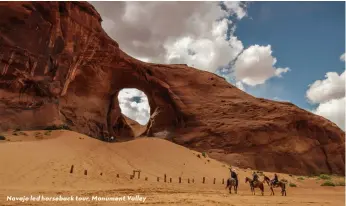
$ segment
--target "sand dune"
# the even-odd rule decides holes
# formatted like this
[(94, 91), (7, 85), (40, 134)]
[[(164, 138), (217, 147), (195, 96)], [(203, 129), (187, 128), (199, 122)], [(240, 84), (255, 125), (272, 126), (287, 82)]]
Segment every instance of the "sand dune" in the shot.
[[(22, 132), (4, 134), (7, 140), (0, 141), (0, 202), (5, 205), (15, 205), (19, 202), (6, 201), (6, 196), (13, 195), (44, 194), (50, 196), (59, 194), (68, 195), (79, 195), (86, 196), (90, 195), (111, 196), (117, 194), (140, 194), (147, 197), (146, 204), (199, 205), (231, 204), (236, 205), (260, 205), (279, 204), (288, 205), (292, 204), (299, 205), (340, 205), (344, 203), (344, 187), (320, 187), (321, 182), (317, 182), (316, 178), (306, 178), (300, 181), (296, 177), (285, 174), (279, 174), (280, 178), (284, 178), (296, 184), (298, 188), (288, 188), (288, 197), (279, 197), (279, 189), (276, 189), (277, 194), (274, 198), (269, 196), (269, 188), (266, 187), (265, 197), (252, 197), (248, 185), (244, 183), (244, 178), (251, 175), (252, 170), (237, 168), (240, 178), (239, 195), (229, 195), (222, 184), (222, 179), (229, 176), (228, 166), (213, 159), (203, 157), (200, 153), (190, 150), (162, 139), (154, 138), (140, 138), (133, 141), (118, 143), (106, 143), (75, 132), (58, 130), (50, 132), (44, 131)], [(141, 170), (141, 178), (130, 179), (133, 170)], [(167, 173), (167, 181), (172, 177), (172, 183), (163, 183), (163, 175)], [(54, 202), (54, 204), (69, 204), (73, 205), (77, 202)], [(98, 202), (98, 204), (114, 204), (120, 202)], [(29, 202), (33, 205), (47, 204), (43, 202)], [(72, 175), (70, 171), (71, 165), (75, 166)], [(206, 184), (202, 183), (202, 177), (206, 177)], [(183, 179), (180, 185), (178, 177)], [(215, 177), (217, 184), (212, 184)], [(160, 182), (157, 182), (157, 177), (160, 177)], [(271, 177), (271, 173), (264, 173)], [(193, 178), (196, 183), (191, 183)], [(83, 174), (87, 169), (87, 175)], [(95, 205), (95, 202), (87, 202)], [(261, 194), (257, 190), (257, 195)]]

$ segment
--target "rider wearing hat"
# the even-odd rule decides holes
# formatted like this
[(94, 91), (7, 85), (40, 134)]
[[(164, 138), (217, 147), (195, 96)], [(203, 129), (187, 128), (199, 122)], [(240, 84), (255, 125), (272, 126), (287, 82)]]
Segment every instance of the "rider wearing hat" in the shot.
[(278, 177), (276, 173), (274, 175), (274, 179), (272, 180), (273, 184), (277, 184), (279, 180), (278, 181)]
[(231, 178), (235, 179), (236, 181), (236, 186), (238, 186), (238, 176), (235, 169), (231, 169), (230, 167), (231, 174)]
[(253, 179), (252, 184), (256, 181), (258, 181), (258, 177), (259, 178), (256, 172), (254, 170), (253, 172), (252, 176), (253, 174)]

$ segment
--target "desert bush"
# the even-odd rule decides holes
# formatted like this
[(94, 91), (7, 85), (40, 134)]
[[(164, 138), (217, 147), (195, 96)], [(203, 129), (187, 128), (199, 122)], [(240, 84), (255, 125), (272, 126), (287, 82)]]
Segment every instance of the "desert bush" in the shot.
[(21, 129), (17, 128), (13, 131), (16, 132), (21, 131), (19, 130)]
[(202, 156), (206, 158), (207, 156), (206, 152), (202, 152)]
[(71, 130), (67, 125), (63, 124), (64, 125), (54, 125), (46, 127), (44, 130)]
[(52, 131), (53, 130), (49, 130), (45, 132), (44, 135), (50, 135)]
[(11, 135), (18, 136), (18, 133), (14, 132), (15, 133), (11, 133), (13, 134)]
[(326, 181), (325, 182), (320, 185), (322, 186), (335, 186), (335, 184), (331, 181), (328, 180)]
[(304, 180), (304, 177), (299, 177), (296, 179), (300, 180)]
[(0, 135), (0, 140), (6, 140), (5, 136)]
[(330, 175), (325, 174), (321, 174), (320, 176), (319, 174), (319, 179), (328, 180), (332, 179), (331, 178)]
[(341, 181), (337, 183), (336, 182), (335, 186), (345, 186), (345, 181)]
[(289, 186), (292, 187), (296, 187), (298, 186), (294, 183), (289, 183)]
[(35, 138), (38, 139), (43, 139), (43, 137), (41, 133), (40, 132), (36, 132), (35, 134)]
[(196, 155), (198, 156), (196, 157), (201, 158), (201, 155), (199, 154)]

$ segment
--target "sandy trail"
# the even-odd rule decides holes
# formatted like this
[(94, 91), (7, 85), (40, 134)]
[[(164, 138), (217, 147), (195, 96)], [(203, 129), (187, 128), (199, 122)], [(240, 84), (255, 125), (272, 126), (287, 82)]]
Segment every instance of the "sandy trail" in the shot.
[[(205, 158), (199, 153), (161, 139), (153, 138), (143, 138), (128, 142), (118, 143), (105, 143), (74, 132), (57, 130), (49, 133), (45, 131), (21, 132), (26, 134), (13, 135), (14, 132), (3, 134), (8, 141), (0, 141), (0, 205), (116, 205), (123, 204), (130, 205), (135, 204), (158, 205), (290, 205), (298, 206), (302, 205), (344, 205), (344, 187), (321, 187), (322, 180), (305, 177), (301, 181), (297, 177), (286, 174), (279, 174), (280, 179), (284, 178), (290, 182), (295, 183), (297, 187), (287, 187), (287, 197), (281, 197), (279, 189), (275, 189), (276, 195), (270, 196), (269, 187), (265, 185), (265, 195), (261, 196), (258, 189), (253, 197), (248, 186), (244, 181), (244, 177), (251, 176), (251, 170), (238, 168), (240, 182), (238, 194), (229, 194), (221, 180), (228, 178), (229, 174), (227, 165), (209, 158)], [(55, 202), (39, 201), (8, 201), (7, 196), (17, 197), (30, 195), (35, 196), (42, 195), (46, 197), (68, 196), (89, 198), (89, 201), (64, 201)], [(137, 195), (147, 198), (144, 202), (136, 201), (93, 201), (91, 197), (120, 197), (135, 196)], [(133, 169), (142, 171), (140, 179), (130, 179)], [(335, 181), (344, 181), (343, 178), (333, 177)], [(163, 182), (164, 174), (167, 174), (167, 183)], [(71, 165), (74, 165), (74, 172), (70, 173)], [(272, 177), (273, 173), (265, 172), (267, 176)], [(205, 184), (201, 183), (204, 176), (206, 180)], [(178, 177), (183, 178), (180, 184)], [(216, 177), (216, 184), (212, 183)], [(87, 175), (83, 174), (87, 169)], [(172, 183), (168, 182), (172, 177)], [(159, 176), (160, 181), (156, 182)]]

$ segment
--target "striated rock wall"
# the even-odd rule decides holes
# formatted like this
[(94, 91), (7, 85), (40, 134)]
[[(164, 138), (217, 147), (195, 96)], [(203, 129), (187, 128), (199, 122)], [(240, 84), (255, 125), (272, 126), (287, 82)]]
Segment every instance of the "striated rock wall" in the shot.
[(150, 135), (168, 130), (172, 141), (190, 148), (207, 152), (212, 157), (240, 167), (250, 167), (259, 169), (299, 174), (330, 173), (345, 174), (345, 133), (333, 123), (321, 117), (301, 109), (292, 104), (256, 98), (247, 94), (228, 83), (219, 76), (183, 65), (165, 65), (145, 63), (130, 57), (121, 50), (116, 42), (108, 37), (101, 27), (101, 17), (93, 7), (85, 2), (0, 2), (0, 131), (11, 129), (41, 129), (52, 125), (66, 124), (73, 130), (101, 139), (107, 139), (110, 135), (127, 138), (135, 136), (130, 126), (121, 114), (117, 98), (118, 92), (124, 88), (136, 88), (142, 90), (148, 97), (152, 116), (144, 134)]

